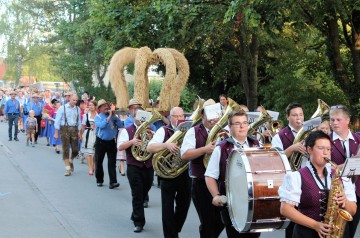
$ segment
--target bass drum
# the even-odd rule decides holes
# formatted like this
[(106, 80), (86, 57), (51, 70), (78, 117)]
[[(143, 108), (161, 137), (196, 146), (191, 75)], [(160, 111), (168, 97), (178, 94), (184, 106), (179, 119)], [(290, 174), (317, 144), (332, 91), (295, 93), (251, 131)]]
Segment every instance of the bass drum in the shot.
[(228, 158), (226, 174), (226, 193), (228, 200), (227, 204), (230, 217), (234, 228), (239, 232), (257, 232), (272, 231), (280, 229), (284, 229), (288, 226), (289, 222), (285, 217), (281, 216), (280, 211), (280, 200), (278, 194), (279, 187), (283, 182), (284, 177), (287, 172), (291, 172), (291, 168), (287, 158), (283, 151), (271, 148), (250, 148), (244, 149), (233, 150)]

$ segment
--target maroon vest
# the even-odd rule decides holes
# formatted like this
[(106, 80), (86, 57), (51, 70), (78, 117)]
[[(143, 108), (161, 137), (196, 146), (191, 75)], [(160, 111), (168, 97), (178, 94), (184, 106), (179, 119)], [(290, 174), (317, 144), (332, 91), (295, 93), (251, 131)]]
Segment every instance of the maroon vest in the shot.
[(302, 185), (301, 186), (301, 190), (302, 190), (299, 207), (299, 211), (303, 214), (317, 221), (323, 221), (326, 212), (327, 204), (327, 196), (325, 191), (319, 189), (314, 178), (311, 173), (308, 167), (305, 167), (298, 170), (301, 176)]
[[(144, 162), (138, 161), (133, 157), (131, 150), (131, 146), (126, 149), (126, 162), (127, 164), (136, 166), (142, 168), (146, 167), (147, 168), (152, 168), (152, 157)], [(129, 140), (132, 140), (135, 134), (136, 130), (136, 128), (134, 124), (131, 125), (125, 128), (126, 129), (129, 136)]]
[[(220, 143), (221, 156), (220, 159), (220, 166), (219, 185), (219, 190), (222, 195), (226, 195), (225, 184), (226, 173), (227, 165), (227, 161), (232, 150), (233, 150), (234, 146), (232, 138), (229, 138)], [(251, 137), (247, 137), (249, 145), (249, 147), (259, 147), (259, 142), (258, 140)]]
[(278, 133), (283, 145), (283, 149), (285, 150), (290, 146), (293, 144), (294, 139), (295, 139), (290, 127), (288, 126), (279, 131), (279, 133)]
[[(205, 168), (203, 161), (204, 156), (200, 156), (200, 157), (190, 161), (190, 176), (193, 176), (204, 180)], [(208, 134), (205, 127), (201, 124), (194, 127), (195, 133), (196, 144), (196, 148), (200, 148), (205, 146), (208, 135)]]
[(168, 126), (163, 126), (163, 128), (165, 132), (165, 136), (163, 142), (165, 142), (174, 134), (174, 130), (170, 128), (172, 127), (170, 125)]
[[(346, 159), (346, 155), (344, 153), (343, 145), (341, 141), (337, 139), (338, 140), (333, 140), (333, 133), (331, 133), (330, 136), (332, 142), (331, 145), (332, 149), (331, 154), (331, 160), (337, 164), (342, 164), (344, 163)], [(360, 135), (355, 133), (352, 133), (353, 136), (355, 140), (349, 140), (349, 142), (350, 156), (355, 155), (360, 144)], [(360, 196), (360, 179), (357, 179), (355, 185), (356, 194), (359, 198)]]

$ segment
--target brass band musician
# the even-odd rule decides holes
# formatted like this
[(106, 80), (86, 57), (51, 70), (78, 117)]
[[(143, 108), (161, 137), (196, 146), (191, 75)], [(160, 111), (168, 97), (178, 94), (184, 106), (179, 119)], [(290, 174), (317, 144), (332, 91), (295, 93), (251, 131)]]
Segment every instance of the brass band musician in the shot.
[[(176, 238), (181, 231), (186, 219), (191, 200), (191, 181), (187, 173), (184, 172), (175, 178), (160, 178), (162, 213), (163, 234), (165, 238)], [(173, 107), (170, 112), (170, 124), (159, 128), (154, 135), (148, 144), (147, 149), (148, 152), (155, 153), (165, 149), (169, 150), (173, 154), (180, 153), (180, 147), (175, 143), (165, 143), (173, 135), (178, 120), (184, 120), (184, 113), (182, 108), (178, 107)], [(174, 207), (174, 201), (175, 203), (175, 210)]]
[[(219, 210), (212, 205), (212, 196), (206, 186), (204, 174), (205, 174), (205, 167), (203, 161), (205, 154), (211, 154), (215, 147), (215, 141), (214, 141), (206, 145), (208, 134), (215, 124), (216, 121), (208, 120), (203, 108), (202, 113), (202, 124), (196, 126), (189, 129), (185, 135), (181, 149), (181, 159), (190, 161), (189, 173), (192, 180), (192, 184), (191, 191), (192, 199), (199, 217), (200, 223), (201, 223), (199, 229), (201, 238), (218, 237), (224, 228), (224, 226), (221, 221)], [(203, 107), (209, 106), (215, 104), (214, 100), (210, 99), (205, 101)]]
[[(335, 105), (330, 108), (330, 124), (332, 131), (331, 135), (330, 133), (332, 151), (331, 152), (331, 160), (335, 162), (336, 164), (341, 165), (345, 162), (346, 159), (355, 155), (360, 144), (360, 134), (352, 133), (349, 128), (350, 120), (350, 115), (349, 111), (347, 107), (343, 105)], [(359, 208), (349, 225), (349, 237), (354, 237), (356, 232), (360, 217), (360, 213)], [(358, 202), (360, 200), (360, 181), (358, 178), (355, 183), (356, 197)]]
[[(309, 238), (324, 237), (332, 234), (333, 230), (331, 225), (324, 223), (329, 208), (328, 204), (328, 200), (332, 201), (341, 208), (346, 210), (353, 216), (356, 211), (356, 198), (353, 184), (349, 178), (341, 179), (344, 186), (344, 192), (337, 193), (332, 193), (328, 190), (332, 189), (333, 184), (332, 178), (335, 174), (331, 167), (327, 162), (325, 158), (329, 158), (331, 153), (331, 145), (329, 136), (321, 131), (313, 131), (305, 140), (306, 149), (310, 156), (310, 161), (307, 162), (306, 166), (297, 171), (291, 172), (286, 174), (283, 183), (279, 189), (279, 193), (281, 204), (281, 214), (292, 220), (295, 224), (292, 236), (294, 238)], [(334, 197), (329, 197), (329, 194), (334, 194)]]
[(227, 208), (221, 206), (225, 205), (221, 201), (221, 195), (226, 195), (225, 186), (225, 177), (227, 160), (231, 151), (235, 148), (240, 148), (259, 147), (259, 141), (253, 137), (247, 137), (249, 127), (247, 113), (241, 109), (240, 111), (232, 111), (229, 116), (228, 121), (228, 126), (230, 130), (231, 137), (226, 139), (215, 148), (211, 156), (205, 175), (206, 184), (212, 196), (212, 203), (214, 206), (221, 207), (221, 216), (226, 228), (227, 236), (233, 238), (237, 237), (241, 238), (254, 237), (259, 237), (261, 233), (240, 233), (236, 231), (231, 222)]

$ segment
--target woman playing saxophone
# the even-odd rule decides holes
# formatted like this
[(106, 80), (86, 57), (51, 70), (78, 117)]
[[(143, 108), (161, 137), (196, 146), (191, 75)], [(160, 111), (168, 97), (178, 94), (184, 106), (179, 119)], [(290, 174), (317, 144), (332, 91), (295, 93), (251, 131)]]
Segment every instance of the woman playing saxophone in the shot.
[[(350, 217), (355, 214), (357, 206), (354, 186), (349, 179), (345, 178), (341, 181), (341, 177), (336, 177), (335, 172), (327, 162), (331, 152), (330, 137), (321, 131), (314, 131), (306, 138), (305, 143), (306, 150), (310, 158), (305, 167), (293, 172), (286, 174), (284, 181), (279, 189), (279, 193), (281, 204), (280, 213), (296, 223), (292, 236), (293, 238), (308, 237), (306, 238), (317, 237), (334, 237), (333, 232), (336, 224), (326, 224), (325, 219), (330, 206), (343, 209), (348, 212)], [(335, 178), (340, 180), (339, 188), (334, 191)], [(330, 203), (334, 206), (328, 205), (328, 198)], [(334, 197), (329, 197), (330, 193)]]

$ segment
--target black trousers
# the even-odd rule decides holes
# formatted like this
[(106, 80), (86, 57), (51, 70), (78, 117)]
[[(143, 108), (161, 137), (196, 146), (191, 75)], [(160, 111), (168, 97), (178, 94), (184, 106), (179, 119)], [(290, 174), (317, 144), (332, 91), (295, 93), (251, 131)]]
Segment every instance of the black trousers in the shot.
[(208, 190), (204, 179), (192, 178), (192, 189), (191, 193), (193, 202), (199, 217), (200, 223), (199, 230), (201, 238), (214, 238), (219, 236), (223, 230), (224, 226), (221, 220), (220, 212), (218, 208), (212, 205), (212, 196)]
[(35, 142), (37, 142), (38, 137), (41, 133), (41, 125), (42, 115), (38, 115), (40, 116), (35, 116), (35, 117), (37, 120), (38, 130), (35, 134)]
[(191, 180), (186, 172), (173, 179), (160, 179), (161, 189), (162, 209), (162, 213), (163, 233), (165, 238), (176, 238), (181, 230), (185, 222), (190, 204), (191, 200)]
[(360, 197), (356, 196), (357, 198), (357, 209), (356, 213), (353, 217), (353, 220), (350, 222), (348, 222), (349, 233), (349, 237), (352, 238), (355, 236), (356, 230), (359, 223), (360, 217)]
[(106, 154), (107, 154), (108, 160), (108, 171), (110, 182), (111, 183), (115, 183), (117, 182), (116, 171), (116, 159), (117, 149), (115, 140), (107, 141), (101, 139), (97, 137), (95, 143), (95, 161), (96, 165), (95, 170), (95, 175), (97, 183), (103, 183), (104, 181), (104, 177), (103, 162), (105, 155)]
[(292, 238), (305, 238), (303, 237), (310, 238), (317, 238), (319, 237), (318, 233), (314, 230), (304, 226), (297, 224), (293, 223), (294, 225), (293, 229), (293, 233)]
[(220, 212), (222, 221), (225, 226), (227, 235), (228, 238), (259, 238), (261, 233), (240, 233), (233, 227), (230, 216), (229, 215), (228, 209), (226, 207), (222, 207), (221, 209), (220, 207)]
[(153, 168), (140, 168), (140, 167), (128, 164), (127, 167), (127, 175), (129, 182), (131, 190), (132, 198), (132, 203), (133, 211), (131, 216), (131, 220), (133, 220), (135, 226), (145, 226), (145, 217), (144, 208), (143, 204), (146, 196), (151, 188), (154, 174)]

